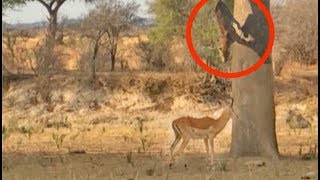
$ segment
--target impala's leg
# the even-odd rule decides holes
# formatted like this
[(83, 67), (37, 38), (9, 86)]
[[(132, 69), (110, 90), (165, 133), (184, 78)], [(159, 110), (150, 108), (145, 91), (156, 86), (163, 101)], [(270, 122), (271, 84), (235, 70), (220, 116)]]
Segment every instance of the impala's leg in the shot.
[(207, 154), (209, 155), (209, 149), (208, 138), (205, 138), (204, 141)]
[(211, 152), (211, 164), (213, 164), (214, 150), (214, 139), (212, 138), (210, 138), (210, 142)]
[(187, 137), (183, 138), (183, 141), (177, 153), (180, 154), (182, 154), (185, 148), (189, 142), (190, 138), (191, 137)]
[(174, 149), (181, 139), (181, 136), (180, 135), (176, 135), (175, 139), (170, 148), (171, 161), (172, 159), (173, 161), (173, 153)]

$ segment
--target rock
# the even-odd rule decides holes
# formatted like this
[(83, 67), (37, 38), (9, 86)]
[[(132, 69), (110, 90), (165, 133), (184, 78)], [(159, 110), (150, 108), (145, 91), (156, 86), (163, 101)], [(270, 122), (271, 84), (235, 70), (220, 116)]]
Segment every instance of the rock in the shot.
[(88, 114), (89, 113), (88, 109), (80, 109), (79, 111), (79, 115), (82, 115), (83, 116)]
[(301, 129), (310, 128), (311, 126), (310, 122), (309, 122), (303, 118), (304, 117), (300, 114), (298, 114), (291, 110), (289, 110), (289, 115), (287, 119), (286, 118), (286, 123), (288, 124), (291, 129)]
[(95, 101), (91, 101), (89, 104), (89, 108), (92, 110), (97, 110), (101, 109), (101, 107), (98, 103), (97, 100), (93, 100)]
[(250, 167), (261, 167), (266, 165), (266, 163), (264, 161), (260, 160), (256, 160), (254, 161), (250, 161), (245, 163), (245, 165), (249, 166)]
[(300, 178), (302, 179), (315, 179), (316, 177), (316, 173), (312, 171), (305, 174), (305, 175)]
[(86, 154), (86, 151), (82, 149), (69, 149), (69, 152), (67, 153), (72, 154)]
[(41, 104), (37, 106), (32, 106), (29, 110), (29, 115), (32, 117), (38, 117), (49, 112), (49, 110), (48, 112), (49, 106), (46, 104)]

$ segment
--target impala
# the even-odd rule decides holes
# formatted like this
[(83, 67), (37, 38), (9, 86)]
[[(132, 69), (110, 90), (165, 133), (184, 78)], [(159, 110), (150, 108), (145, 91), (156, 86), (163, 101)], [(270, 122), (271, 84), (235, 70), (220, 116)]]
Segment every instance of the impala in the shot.
[(182, 138), (182, 143), (177, 153), (177, 154), (181, 154), (191, 139), (204, 139), (204, 141), (207, 153), (209, 154), (209, 143), (211, 150), (211, 164), (213, 163), (214, 149), (214, 138), (223, 130), (230, 118), (237, 117), (232, 109), (233, 99), (230, 107), (223, 102), (218, 101), (220, 105), (223, 104), (224, 108), (222, 113), (220, 117), (215, 119), (210, 117), (197, 118), (189, 117), (182, 117), (177, 119), (172, 122), (172, 127), (175, 135), (175, 139), (170, 148), (171, 160), (173, 160), (173, 152), (176, 146)]

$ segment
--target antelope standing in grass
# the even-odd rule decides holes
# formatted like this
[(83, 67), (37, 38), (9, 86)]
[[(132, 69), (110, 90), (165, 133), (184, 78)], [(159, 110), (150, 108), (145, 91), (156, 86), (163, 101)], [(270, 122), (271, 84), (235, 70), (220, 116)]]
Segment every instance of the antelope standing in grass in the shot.
[(223, 130), (230, 118), (234, 118), (236, 116), (232, 108), (233, 101), (232, 99), (231, 107), (224, 102), (219, 101), (219, 105), (223, 104), (224, 108), (222, 113), (220, 117), (216, 119), (208, 117), (199, 118), (187, 117), (182, 117), (177, 119), (172, 122), (172, 127), (175, 135), (175, 139), (170, 148), (171, 158), (171, 162), (173, 159), (173, 152), (176, 146), (182, 138), (182, 143), (179, 150), (178, 150), (177, 154), (181, 154), (191, 139), (204, 139), (204, 141), (207, 153), (209, 154), (209, 143), (211, 150), (211, 164), (213, 163), (214, 149), (214, 138)]

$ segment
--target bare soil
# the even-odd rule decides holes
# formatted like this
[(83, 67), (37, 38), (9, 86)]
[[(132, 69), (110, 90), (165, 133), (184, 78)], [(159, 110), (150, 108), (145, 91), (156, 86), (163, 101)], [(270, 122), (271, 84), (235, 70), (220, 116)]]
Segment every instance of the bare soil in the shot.
[[(125, 154), (111, 154), (105, 153), (103, 154), (73, 154), (52, 155), (38, 154), (32, 155), (4, 154), (2, 161), (3, 179), (96, 179), (117, 179), (121, 180), (136, 179), (186, 179), (246, 179), (268, 179), (272, 180), (277, 179), (286, 180), (299, 179), (308, 172), (317, 172), (318, 165), (316, 160), (306, 161), (293, 157), (282, 157), (280, 161), (273, 162), (267, 159), (255, 158), (244, 158), (234, 161), (225, 155), (218, 155), (214, 163), (214, 168), (208, 165), (209, 159), (203, 154), (187, 154), (181, 157), (170, 169), (167, 156), (140, 154), (132, 154), (132, 163), (129, 163)], [(266, 165), (259, 167), (247, 166), (246, 163), (256, 159), (264, 161)]]

